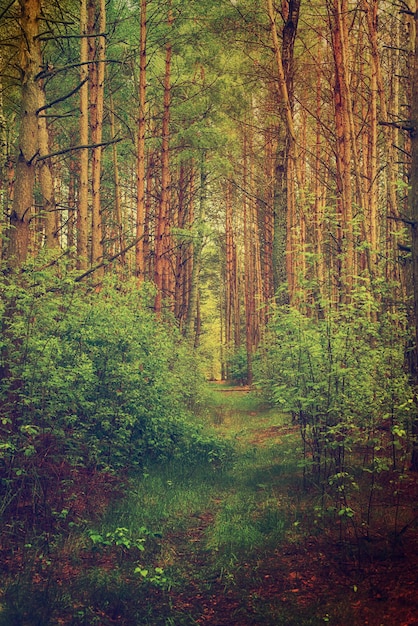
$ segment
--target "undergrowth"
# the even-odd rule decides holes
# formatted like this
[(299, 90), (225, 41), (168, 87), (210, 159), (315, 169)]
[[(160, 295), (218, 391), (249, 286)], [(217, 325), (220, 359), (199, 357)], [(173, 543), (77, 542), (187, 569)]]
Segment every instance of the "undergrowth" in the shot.
[[(200, 418), (205, 424), (201, 433), (221, 434), (225, 442), (225, 456), (214, 461), (205, 453), (197, 463), (195, 457), (173, 457), (166, 462), (151, 460), (128, 478), (121, 498), (109, 497), (105, 512), (79, 521), (60, 542), (39, 541), (23, 554), (15, 553), (20, 566), (4, 580), (0, 626), (67, 625), (186, 626), (199, 624), (205, 614), (218, 626), (317, 626), (325, 624), (363, 626), (365, 614), (358, 614), (360, 603), (377, 587), (376, 574), (378, 563), (387, 563), (389, 545), (366, 544), (370, 554), (361, 561), (352, 533), (354, 519), (348, 516), (335, 520), (335, 510), (315, 483), (303, 488), (303, 456), (297, 424), (292, 423), (291, 418), (263, 404), (256, 394), (222, 391), (215, 384), (207, 391), (205, 407), (200, 409)], [(373, 577), (370, 581), (364, 571), (373, 558)], [(387, 505), (386, 516), (394, 515), (389, 502), (375, 502)]]

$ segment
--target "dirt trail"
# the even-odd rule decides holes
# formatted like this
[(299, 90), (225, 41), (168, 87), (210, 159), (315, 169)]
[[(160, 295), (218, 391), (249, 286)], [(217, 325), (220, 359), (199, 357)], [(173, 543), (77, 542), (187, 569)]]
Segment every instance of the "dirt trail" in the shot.
[[(235, 556), (235, 566), (226, 569), (213, 567), (214, 558), (205, 547), (206, 533), (215, 520), (216, 510), (209, 510), (191, 523), (187, 536), (179, 537), (179, 557), (188, 560), (192, 569), (202, 574), (189, 582), (180, 593), (171, 593), (171, 600), (178, 615), (190, 615), (191, 622), (179, 620), (179, 624), (210, 624), (214, 626), (318, 626), (327, 623), (337, 626), (418, 626), (418, 596), (416, 592), (418, 577), (415, 560), (406, 552), (400, 558), (381, 561), (372, 558), (363, 562), (361, 568), (356, 565), (356, 558), (350, 558), (337, 542), (338, 534), (331, 532), (321, 533), (305, 531), (298, 535), (290, 530), (275, 548), (267, 550), (260, 546)], [(275, 444), (279, 456), (281, 443), (289, 437), (297, 437), (297, 427), (290, 424), (273, 425), (263, 418), (263, 411), (240, 411), (251, 419), (242, 438), (248, 442), (248, 446), (258, 449)], [(282, 502), (293, 507), (296, 498), (305, 496), (295, 493), (283, 493), (279, 482), (270, 477), (266, 468), (263, 489), (268, 489), (277, 502), (278, 508)], [(225, 398), (234, 391), (238, 397), (248, 393), (248, 388), (223, 389), (218, 389)], [(224, 408), (226, 417), (231, 413), (230, 401)], [(409, 548), (417, 555), (417, 546), (413, 541)], [(312, 506), (312, 501), (307, 497), (302, 506)]]

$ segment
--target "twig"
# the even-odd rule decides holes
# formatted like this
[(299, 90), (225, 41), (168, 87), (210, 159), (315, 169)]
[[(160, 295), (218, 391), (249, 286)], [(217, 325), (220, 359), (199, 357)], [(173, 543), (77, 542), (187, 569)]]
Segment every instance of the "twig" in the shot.
[(69, 98), (82, 88), (81, 87), (88, 81), (88, 78), (85, 78), (82, 82), (75, 87), (72, 91), (65, 95), (39, 108), (36, 112), (37, 115), (42, 111), (47, 109)]
[(41, 161), (58, 156), (71, 152), (78, 150), (87, 149), (93, 149), (98, 147), (107, 146), (122, 141), (122, 137), (117, 139), (109, 140), (109, 141), (96, 144), (92, 144), (76, 146), (70, 147), (47, 155), (39, 156), (37, 160)]

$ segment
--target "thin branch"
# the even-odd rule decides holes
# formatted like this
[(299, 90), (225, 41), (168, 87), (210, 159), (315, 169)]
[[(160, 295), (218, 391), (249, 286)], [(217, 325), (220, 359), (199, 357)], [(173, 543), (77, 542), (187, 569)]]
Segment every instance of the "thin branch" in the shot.
[[(77, 39), (86, 38), (103, 37), (107, 37), (108, 33), (94, 33), (92, 34), (75, 34), (61, 35), (60, 34), (59, 39)], [(48, 36), (46, 35), (40, 35), (39, 38), (40, 41), (44, 41), (55, 40), (59, 38), (57, 37), (52, 35)]]
[(105, 147), (114, 143), (118, 143), (123, 140), (123, 138), (115, 139), (95, 144), (83, 145), (70, 147), (47, 155), (39, 156), (37, 160), (41, 161), (58, 156), (71, 152), (84, 149), (92, 149), (100, 147)]
[(108, 265), (134, 247), (143, 237), (143, 235), (136, 239), (127, 246), (122, 250), (110, 257), (102, 261), (98, 264), (83, 273), (75, 278), (75, 282), (79, 282), (91, 274), (103, 267)]
[(397, 128), (397, 129), (406, 131), (411, 132), (414, 130), (414, 126), (408, 125), (408, 126), (404, 124), (395, 122), (379, 121), (379, 125), (383, 126), (387, 126)]
[(387, 218), (388, 219), (404, 223), (405, 224), (407, 224), (413, 227), (415, 227), (417, 226), (417, 222), (406, 218), (404, 218), (397, 216), (388, 215)]
[(72, 91), (65, 95), (51, 102), (46, 104), (38, 109), (37, 109), (36, 113), (37, 115), (42, 111), (47, 109), (59, 103), (64, 101), (69, 98), (82, 88), (81, 87), (88, 81), (88, 78), (85, 78), (82, 82), (75, 87)]
[(397, 150), (404, 154), (406, 156), (410, 158), (411, 157), (411, 153), (396, 144), (392, 144), (393, 147)]
[(11, 0), (11, 1), (8, 6), (4, 9), (0, 15), (0, 21), (4, 16), (9, 10), (13, 5), (15, 2), (15, 0)]
[(383, 48), (385, 49), (399, 51), (405, 53), (409, 53), (409, 50), (407, 49), (395, 46), (384, 45)]
[(81, 67), (85, 65), (89, 65), (101, 63), (112, 63), (116, 64), (123, 65), (122, 61), (115, 59), (107, 59), (103, 61), (96, 60), (81, 62), (74, 63), (70, 64), (60, 67), (45, 67), (36, 75), (35, 80), (37, 80), (56, 76), (60, 73), (67, 71), (67, 70)]

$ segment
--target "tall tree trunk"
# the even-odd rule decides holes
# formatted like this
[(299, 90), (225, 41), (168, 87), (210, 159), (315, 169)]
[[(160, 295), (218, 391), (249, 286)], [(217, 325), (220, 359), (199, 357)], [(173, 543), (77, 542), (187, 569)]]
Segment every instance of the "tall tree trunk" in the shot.
[[(102, 145), (104, 102), (105, 64), (106, 56), (105, 44), (106, 14), (105, 0), (99, 0), (98, 13), (98, 38), (89, 38), (92, 47), (90, 70), (92, 75), (91, 100), (91, 129), (92, 141), (95, 146), (92, 150), (92, 170), (91, 174), (92, 204), (91, 260), (93, 266), (103, 261), (103, 226), (100, 189), (102, 164)], [(91, 30), (95, 29), (96, 0), (91, 0)]]
[(227, 353), (229, 354), (232, 346), (233, 328), (234, 289), (236, 280), (234, 273), (233, 252), (233, 234), (232, 217), (233, 213), (232, 202), (232, 186), (229, 179), (226, 184), (225, 195), (225, 341)]
[(140, 57), (139, 80), (139, 105), (138, 128), (137, 153), (137, 206), (136, 229), (136, 275), (139, 282), (144, 281), (145, 271), (144, 242), (145, 202), (145, 142), (146, 120), (146, 75), (147, 57), (146, 53), (147, 23), (146, 18), (147, 0), (141, 0), (140, 13), (140, 48), (139, 53)]
[(185, 336), (190, 339), (194, 336), (194, 345), (197, 346), (199, 342), (200, 328), (199, 285), (199, 278), (201, 267), (201, 261), (203, 245), (203, 240), (202, 227), (205, 218), (206, 202), (206, 179), (207, 175), (206, 168), (206, 156), (204, 151), (202, 151), (200, 167), (200, 193), (197, 218), (194, 225), (194, 239), (192, 247), (192, 266), (190, 282), (190, 287), (188, 307), (185, 329)]
[(22, 79), (22, 98), (20, 112), (20, 123), (14, 193), (9, 223), (7, 257), (10, 267), (19, 267), (25, 262), (29, 253), (30, 231), (30, 224), (33, 211), (34, 199), (35, 169), (36, 159), (39, 153), (39, 137), (37, 113), (39, 106), (39, 90), (37, 82), (37, 77), (42, 64), (39, 37), (39, 24), (41, 7), (40, 0), (19, 0), (21, 11), (20, 19), (21, 35), (19, 49), (19, 61)]
[(265, 160), (265, 174), (266, 184), (265, 203), (263, 215), (263, 231), (264, 235), (263, 244), (263, 281), (264, 293), (265, 315), (265, 323), (267, 323), (269, 316), (269, 306), (274, 296), (273, 263), (274, 218), (275, 161), (275, 157), (277, 148), (273, 126), (269, 126), (265, 134), (266, 155)]
[[(324, 296), (325, 275), (324, 252), (324, 219), (326, 199), (326, 184), (323, 180), (322, 156), (323, 152), (321, 126), (322, 92), (322, 70), (320, 67), (322, 59), (321, 48), (322, 35), (319, 44), (319, 60), (316, 79), (316, 112), (315, 147), (314, 184), (314, 227), (313, 231), (314, 235), (315, 255), (315, 271), (318, 288), (318, 295)], [(328, 172), (328, 167), (326, 167), (324, 172)]]
[(74, 158), (70, 158), (68, 169), (69, 182), (68, 183), (68, 197), (67, 202), (68, 206), (67, 229), (67, 244), (68, 248), (73, 248), (75, 244), (75, 219), (76, 213), (75, 209), (76, 205), (75, 195), (76, 185), (76, 163)]
[[(170, 38), (166, 44), (164, 87), (164, 102), (162, 128), (161, 174), (161, 195), (156, 227), (155, 242), (154, 279), (157, 291), (154, 306), (155, 311), (159, 316), (162, 310), (163, 288), (166, 281), (168, 260), (167, 256), (168, 248), (168, 232), (169, 228), (168, 221), (170, 201), (170, 189), (171, 185), (170, 176), (170, 161), (169, 157), (170, 135), (171, 77), (172, 45)], [(173, 16), (171, 6), (169, 10), (168, 23), (170, 27), (173, 22)]]
[[(4, 114), (3, 99), (3, 86), (1, 76), (0, 77), (0, 259), (2, 256), (3, 240), (4, 216), (7, 215), (8, 199), (7, 167), (8, 156), (7, 151), (6, 119)], [(2, 61), (0, 55), (0, 66), (2, 66)]]
[[(253, 346), (252, 342), (253, 328), (254, 302), (253, 294), (254, 282), (252, 260), (250, 256), (251, 252), (248, 198), (244, 194), (243, 203), (243, 225), (244, 247), (244, 292), (245, 314), (245, 334), (247, 362), (247, 384), (251, 385), (253, 378)], [(244, 150), (243, 161), (244, 165), (243, 180), (243, 186), (246, 190), (248, 176), (247, 169), (247, 164), (248, 158), (246, 152), (246, 143), (244, 139)]]
[[(82, 148), (80, 152), (79, 189), (77, 219), (77, 268), (81, 270), (87, 269), (88, 261), (88, 209), (89, 173), (89, 152), (87, 148)], [(80, 32), (81, 36), (80, 53), (80, 81), (82, 85), (80, 89), (80, 110), (79, 133), (81, 146), (88, 146), (89, 137), (88, 101), (89, 97), (88, 78), (88, 38), (87, 40), (88, 29), (87, 0), (81, 0), (80, 7)]]
[[(117, 145), (115, 141), (112, 146), (112, 154), (114, 181), (114, 215), (112, 218), (113, 230), (114, 230), (112, 238), (116, 241), (115, 250), (113, 250), (113, 254), (120, 254), (119, 261), (122, 266), (125, 266), (126, 260), (126, 256), (124, 252), (125, 244), (121, 198), (121, 190), (119, 164)], [(113, 96), (110, 94), (110, 109), (109, 113), (111, 132), (111, 139), (114, 140), (116, 136), (116, 127)]]
[[(410, 217), (412, 236), (412, 244), (411, 248), (412, 260), (412, 283), (413, 305), (413, 320), (412, 324), (414, 336), (414, 357), (412, 360), (412, 381), (415, 387), (416, 401), (418, 406), (418, 11), (415, 9), (414, 18), (414, 30), (412, 40), (414, 47), (414, 52), (412, 62), (411, 89), (411, 129), (410, 133), (411, 143), (411, 154), (410, 187), (409, 199), (410, 209)], [(418, 418), (415, 418), (413, 426), (414, 444), (411, 462), (411, 466), (414, 471), (418, 471)]]
[[(276, 20), (276, 15), (272, 0), (267, 0), (267, 9), (277, 68), (278, 91), (285, 125), (285, 136), (279, 137), (278, 144), (278, 157), (276, 165), (277, 185), (275, 192), (274, 221), (274, 240), (273, 247), (275, 274), (275, 292), (283, 283), (283, 268), (286, 267), (288, 293), (292, 299), (296, 289), (296, 280), (294, 262), (293, 230), (296, 225), (295, 208), (295, 198), (289, 196), (294, 190), (293, 181), (289, 179), (290, 174), (298, 177), (299, 189), (301, 195), (300, 210), (303, 219), (303, 187), (301, 177), (301, 171), (296, 161), (297, 156), (295, 150), (296, 135), (295, 131), (292, 106), (293, 92), (293, 64), (294, 46), (298, 25), (300, 5), (300, 0), (288, 0), (284, 2), (283, 11), (284, 24), (282, 32), (282, 44), (280, 45)], [(292, 158), (294, 166), (292, 172), (288, 169)], [(289, 189), (289, 180), (291, 185)]]
[(343, 53), (343, 36), (341, 30), (341, 0), (328, 0), (328, 7), (335, 69), (334, 90), (334, 101), (336, 136), (336, 159), (337, 229), (338, 253), (340, 266), (339, 277), (339, 294), (341, 297), (344, 289), (351, 292), (354, 258), (352, 199), (351, 176), (351, 159), (350, 126), (348, 118), (348, 104), (343, 71), (344, 64)]
[[(59, 243), (57, 217), (51, 159), (45, 158), (39, 162), (38, 171), (41, 189), (43, 220), (45, 227), (45, 246), (52, 249), (59, 247)], [(38, 117), (39, 149), (39, 153), (41, 157), (46, 157), (50, 152), (50, 146), (48, 129), (45, 115), (41, 112)], [(46, 103), (44, 87), (41, 81), (39, 81), (39, 108), (43, 107)]]

